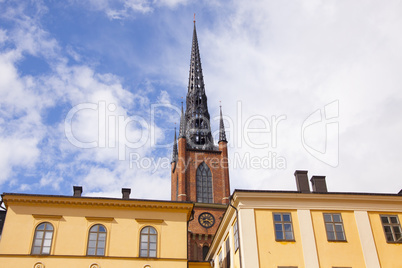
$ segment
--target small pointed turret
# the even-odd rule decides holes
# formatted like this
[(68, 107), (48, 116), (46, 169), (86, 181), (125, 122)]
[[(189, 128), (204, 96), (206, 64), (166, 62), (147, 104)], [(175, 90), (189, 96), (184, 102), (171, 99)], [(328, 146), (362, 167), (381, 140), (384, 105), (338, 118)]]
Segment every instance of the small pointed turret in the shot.
[(186, 119), (183, 109), (183, 103), (182, 101), (181, 113), (180, 124), (179, 135), (179, 139), (182, 138), (186, 138)]
[(172, 161), (171, 163), (175, 163), (177, 162), (178, 154), (177, 142), (176, 131), (176, 126), (175, 129), (174, 142), (173, 146)]
[(219, 142), (223, 141), (227, 142), (226, 137), (225, 131), (223, 118), (222, 113), (222, 106), (220, 106), (220, 120), (219, 135), (219, 139), (218, 143), (221, 143)]

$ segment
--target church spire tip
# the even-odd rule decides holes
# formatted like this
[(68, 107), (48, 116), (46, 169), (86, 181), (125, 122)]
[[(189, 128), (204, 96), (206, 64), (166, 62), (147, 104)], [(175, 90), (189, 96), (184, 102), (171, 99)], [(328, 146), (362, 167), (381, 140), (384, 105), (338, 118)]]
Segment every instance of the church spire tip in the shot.
[(219, 139), (218, 143), (222, 141), (227, 142), (226, 137), (224, 126), (224, 123), (222, 113), (222, 107), (220, 104), (220, 122), (219, 135)]

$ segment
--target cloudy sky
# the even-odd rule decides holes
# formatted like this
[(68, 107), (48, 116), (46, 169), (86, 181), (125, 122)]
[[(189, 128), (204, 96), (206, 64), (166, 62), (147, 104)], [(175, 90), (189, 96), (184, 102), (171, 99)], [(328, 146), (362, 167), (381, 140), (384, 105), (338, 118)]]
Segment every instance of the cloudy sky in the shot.
[(221, 100), (229, 144), (231, 189), (296, 190), (293, 173), (297, 169), (308, 170), (310, 175), (326, 175), (329, 191), (378, 192), (397, 193), (402, 187), (401, 173), (402, 131), (402, 28), (402, 1), (335, 0), (287, 1), (272, 0), (256, 1), (125, 0), (14, 1), (0, 0), (0, 192), (12, 192), (71, 195), (73, 185), (83, 185), (85, 195), (119, 197), (122, 186), (132, 188), (132, 198), (170, 199), (170, 162), (175, 123), (179, 123), (180, 98), (186, 97), (193, 25), (193, 14), (196, 13), (196, 23), (212, 128), (217, 138), (219, 106)]

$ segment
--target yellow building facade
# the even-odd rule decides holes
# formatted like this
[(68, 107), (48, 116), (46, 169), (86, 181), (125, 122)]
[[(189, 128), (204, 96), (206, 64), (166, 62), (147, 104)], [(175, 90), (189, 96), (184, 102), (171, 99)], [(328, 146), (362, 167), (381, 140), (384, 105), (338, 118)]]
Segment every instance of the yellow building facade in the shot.
[(402, 217), (402, 193), (395, 194), (330, 193), (326, 191), (325, 177), (312, 177), (313, 191), (308, 190), (307, 171), (296, 171), (296, 180), (298, 187), (298, 191), (267, 191), (235, 190), (231, 199), (231, 204), (228, 208), (217, 231), (207, 256), (212, 261), (215, 268), (225, 267), (238, 268), (260, 267), (267, 268), (364, 268), (402, 268), (402, 242), (400, 221)]
[(157, 267), (199, 267), (188, 264), (187, 255), (187, 226), (193, 212), (193, 204), (182, 202), (140, 200), (128, 199), (96, 198), (76, 196), (56, 196), (13, 194), (3, 194), (2, 199), (7, 209), (7, 213), (0, 244), (0, 267), (11, 268), (33, 267), (37, 268), (52, 267), (85, 267), (96, 268), (117, 267), (121, 268), (130, 267), (152, 268)]

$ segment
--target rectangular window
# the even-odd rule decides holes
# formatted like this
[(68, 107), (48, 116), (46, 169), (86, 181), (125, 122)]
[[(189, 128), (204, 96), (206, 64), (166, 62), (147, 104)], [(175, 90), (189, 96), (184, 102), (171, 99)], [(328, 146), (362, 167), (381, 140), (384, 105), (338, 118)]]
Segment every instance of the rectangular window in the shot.
[(293, 241), (294, 239), (292, 223), (291, 214), (289, 213), (273, 213), (274, 222), (274, 226), (275, 230), (276, 240), (288, 240)]
[(341, 214), (337, 213), (323, 213), (327, 236), (328, 241), (346, 241)]
[(238, 224), (237, 220), (236, 220), (233, 226), (234, 242), (234, 246), (235, 252), (238, 250), (239, 246), (239, 237), (238, 228)]
[(221, 248), (221, 252), (219, 254), (219, 268), (223, 268), (223, 253)]
[(226, 250), (226, 255), (225, 259), (226, 263), (225, 267), (228, 268), (230, 268), (230, 242), (229, 237), (228, 237), (225, 244)]
[(402, 243), (401, 227), (400, 224), (399, 219), (397, 215), (381, 215), (381, 221), (384, 229), (385, 235), (387, 242), (393, 242)]

